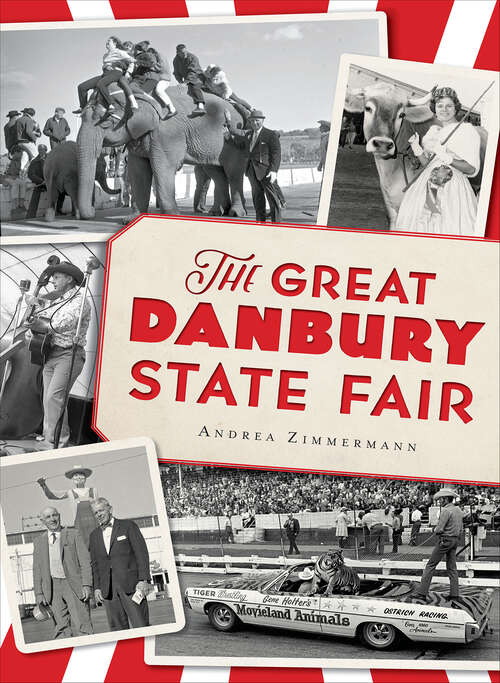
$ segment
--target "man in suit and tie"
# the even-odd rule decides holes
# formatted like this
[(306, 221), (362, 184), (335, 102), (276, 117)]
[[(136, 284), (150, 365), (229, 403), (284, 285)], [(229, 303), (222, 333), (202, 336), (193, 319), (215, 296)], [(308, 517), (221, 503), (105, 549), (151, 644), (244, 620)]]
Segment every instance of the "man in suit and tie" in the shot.
[(65, 638), (75, 636), (89, 635), (93, 633), (88, 602), (91, 595), (92, 576), (89, 553), (77, 530), (61, 527), (59, 511), (53, 507), (47, 507), (41, 512), (40, 517), (47, 530), (34, 538), (33, 570), (34, 591), (38, 607), (50, 606), (55, 622), (54, 638)]
[(104, 604), (110, 629), (114, 631), (149, 626), (149, 612), (146, 597), (152, 589), (150, 582), (149, 555), (145, 541), (138, 527), (133, 521), (115, 518), (110, 504), (105, 498), (99, 497), (91, 505), (99, 527), (90, 534), (89, 545), (94, 583), (94, 596), (97, 603)]
[(252, 196), (257, 221), (266, 222), (266, 196), (269, 202), (271, 222), (281, 222), (281, 191), (277, 183), (277, 174), (281, 161), (281, 146), (279, 136), (277, 132), (263, 126), (265, 116), (260, 110), (253, 110), (247, 119), (250, 130), (241, 132), (230, 127), (230, 116), (226, 112), (226, 139), (247, 152), (248, 158), (245, 172), (251, 184)]

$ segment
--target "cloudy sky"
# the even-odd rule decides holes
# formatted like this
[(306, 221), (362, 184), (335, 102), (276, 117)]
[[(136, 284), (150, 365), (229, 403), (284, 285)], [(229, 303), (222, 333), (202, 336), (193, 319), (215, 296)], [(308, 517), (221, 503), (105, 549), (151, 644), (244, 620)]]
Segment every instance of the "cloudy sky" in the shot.
[[(0, 98), (2, 117), (10, 110), (32, 106), (36, 111), (36, 118), (42, 127), (56, 106), (64, 106), (72, 130), (71, 139), (76, 137), (78, 118), (70, 113), (78, 104), (76, 87), (78, 83), (100, 73), (105, 41), (110, 34), (116, 34), (121, 39), (136, 42), (147, 39), (172, 63), (177, 43), (182, 42), (199, 57), (202, 67), (217, 62), (225, 70), (235, 93), (266, 113), (268, 127), (287, 130), (315, 126), (318, 118), (330, 119), (340, 54), (347, 52), (369, 55), (379, 55), (378, 22), (374, 19), (337, 21), (325, 14), (325, 21), (276, 22), (198, 25), (184, 23), (177, 26), (145, 26), (102, 28), (65, 28), (3, 32), (0, 48), (1, 80)], [(1, 152), (6, 151), (2, 138)]]

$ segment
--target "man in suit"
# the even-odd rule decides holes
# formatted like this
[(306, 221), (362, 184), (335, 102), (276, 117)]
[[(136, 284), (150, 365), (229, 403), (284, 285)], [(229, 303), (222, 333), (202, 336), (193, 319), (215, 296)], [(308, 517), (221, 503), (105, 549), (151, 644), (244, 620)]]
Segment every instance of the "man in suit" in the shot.
[(104, 604), (110, 629), (114, 631), (149, 626), (149, 612), (146, 596), (152, 590), (149, 566), (149, 555), (145, 541), (138, 527), (133, 521), (114, 518), (111, 504), (104, 498), (100, 497), (91, 505), (99, 526), (90, 535), (89, 544), (94, 582), (94, 596), (97, 603)]
[(257, 221), (266, 222), (266, 196), (269, 202), (271, 222), (281, 222), (282, 193), (277, 183), (277, 174), (281, 161), (281, 146), (279, 136), (277, 132), (264, 127), (265, 114), (258, 110), (253, 110), (247, 119), (250, 130), (241, 132), (230, 127), (230, 116), (226, 115), (226, 139), (247, 152), (248, 158), (245, 172), (251, 184), (252, 196)]
[(92, 576), (89, 553), (79, 533), (74, 529), (61, 527), (59, 512), (53, 507), (47, 507), (41, 512), (40, 517), (47, 530), (34, 538), (33, 565), (34, 590), (37, 604), (40, 608), (47, 605), (51, 608), (55, 623), (54, 639), (74, 636), (89, 635), (93, 633), (88, 602), (91, 595)]

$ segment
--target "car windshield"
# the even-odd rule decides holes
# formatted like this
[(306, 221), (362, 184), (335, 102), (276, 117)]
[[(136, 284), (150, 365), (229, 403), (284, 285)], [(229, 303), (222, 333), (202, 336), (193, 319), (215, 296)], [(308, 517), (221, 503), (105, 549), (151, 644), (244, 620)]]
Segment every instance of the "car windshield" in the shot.
[(304, 564), (296, 565), (276, 578), (267, 588), (270, 592), (277, 593), (297, 593), (302, 585), (311, 582), (309, 581), (300, 576), (307, 566), (312, 572), (315, 563)]

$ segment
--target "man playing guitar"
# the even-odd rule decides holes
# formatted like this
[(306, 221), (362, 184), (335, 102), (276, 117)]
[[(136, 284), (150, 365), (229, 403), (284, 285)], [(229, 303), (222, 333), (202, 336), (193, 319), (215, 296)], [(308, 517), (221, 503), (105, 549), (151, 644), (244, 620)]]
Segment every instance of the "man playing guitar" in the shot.
[[(89, 302), (81, 300), (85, 297), (85, 290), (81, 287), (85, 277), (83, 272), (76, 266), (68, 262), (62, 262), (52, 267), (51, 280), (55, 289), (47, 296), (36, 297), (26, 294), (25, 301), (28, 306), (35, 306), (35, 314), (38, 320), (45, 323), (46, 332), (42, 343), (43, 351), (43, 440), (36, 446), (40, 451), (55, 448), (55, 431), (64, 404), (67, 387), (71, 388), (85, 365), (85, 350), (86, 336), (90, 320), (91, 310)], [(65, 409), (58, 446), (63, 447), (68, 445), (70, 434), (67, 413)], [(26, 334), (31, 346), (35, 340), (36, 324)], [(75, 340), (81, 309), (82, 313), (78, 339)], [(73, 343), (76, 342), (75, 358), (72, 366)], [(47, 344), (47, 334), (51, 343)]]

